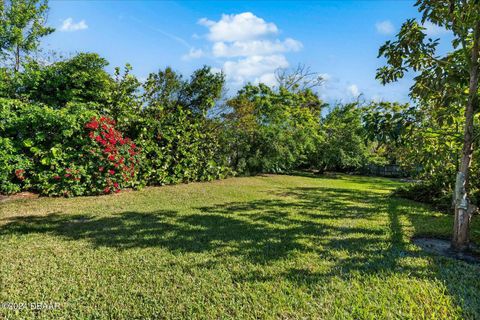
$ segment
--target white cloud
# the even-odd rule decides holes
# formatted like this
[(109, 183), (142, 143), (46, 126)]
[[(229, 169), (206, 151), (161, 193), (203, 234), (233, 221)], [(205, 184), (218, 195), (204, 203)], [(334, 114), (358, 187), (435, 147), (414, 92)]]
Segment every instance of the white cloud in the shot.
[(76, 23), (73, 20), (73, 18), (69, 17), (62, 22), (62, 24), (59, 29), (64, 32), (70, 32), (75, 31), (84, 30), (88, 28), (88, 26), (85, 21), (86, 20), (82, 20)]
[(212, 52), (215, 57), (233, 57), (242, 56), (263, 55), (267, 55), (284, 52), (295, 51), (299, 51), (303, 46), (301, 42), (290, 38), (285, 39), (287, 40), (281, 41), (277, 38), (275, 41), (265, 40), (236, 41), (232, 43), (220, 42), (215, 42), (212, 47)]
[(429, 36), (439, 36), (444, 35), (450, 33), (450, 31), (442, 27), (432, 23), (430, 21), (426, 21), (422, 26), (426, 28), (425, 33)]
[(384, 20), (386, 21), (377, 22), (375, 25), (376, 29), (378, 33), (386, 35), (390, 35), (394, 33), (395, 29), (395, 28), (392, 23), (388, 20)]
[[(280, 68), (286, 68), (290, 65), (284, 53), (300, 51), (303, 47), (301, 42), (292, 38), (278, 39), (279, 30), (274, 23), (266, 21), (250, 12), (246, 12), (238, 14), (223, 14), (219, 20), (215, 21), (203, 18), (197, 22), (208, 29), (208, 33), (203, 38), (210, 42), (210, 49), (201, 55), (208, 55), (216, 59), (219, 63), (223, 64), (222, 69), (230, 82), (238, 86), (248, 82), (257, 83), (261, 82), (272, 86), (276, 84), (275, 71)], [(191, 51), (188, 56), (196, 55)]]
[(253, 81), (256, 83), (262, 83), (272, 87), (278, 84), (276, 77), (274, 72), (272, 73), (266, 73), (262, 75), (258, 78)]
[(189, 53), (188, 53), (182, 56), (182, 59), (185, 60), (197, 59), (203, 57), (205, 54), (203, 50), (202, 49), (198, 49), (191, 47)]
[(355, 98), (357, 98), (360, 94), (360, 92), (358, 86), (354, 84), (351, 85), (347, 87), (347, 91)]
[(212, 41), (241, 41), (254, 39), (259, 37), (278, 33), (278, 29), (275, 24), (265, 22), (265, 20), (256, 16), (250, 12), (245, 12), (240, 14), (223, 14), (221, 19), (217, 22), (203, 18), (199, 20), (199, 24), (206, 26), (209, 30), (208, 39)]
[(243, 83), (249, 81), (251, 81), (255, 83), (269, 81), (271, 85), (275, 70), (279, 68), (287, 68), (289, 64), (286, 58), (282, 55), (274, 55), (270, 56), (253, 56), (235, 61), (226, 61), (223, 66), (223, 70), (230, 81), (237, 83)]

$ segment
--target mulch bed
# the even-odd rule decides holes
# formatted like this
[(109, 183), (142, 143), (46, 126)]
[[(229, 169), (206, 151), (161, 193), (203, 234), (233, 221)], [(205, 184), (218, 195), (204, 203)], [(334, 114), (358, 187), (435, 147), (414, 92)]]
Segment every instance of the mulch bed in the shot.
[(480, 255), (477, 247), (472, 244), (470, 246), (470, 250), (463, 252), (456, 252), (451, 249), (451, 244), (449, 240), (435, 238), (419, 237), (417, 238), (413, 238), (412, 242), (424, 250), (425, 252), (430, 253), (471, 263), (480, 264)]

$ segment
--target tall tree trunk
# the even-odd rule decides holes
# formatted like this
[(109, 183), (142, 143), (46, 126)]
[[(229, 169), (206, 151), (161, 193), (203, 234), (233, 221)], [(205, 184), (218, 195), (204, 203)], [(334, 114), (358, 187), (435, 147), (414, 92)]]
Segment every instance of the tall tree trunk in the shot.
[(455, 211), (454, 226), (452, 242), (452, 248), (456, 251), (462, 251), (468, 248), (469, 242), (469, 226), (472, 213), (474, 207), (469, 203), (468, 194), (469, 168), (471, 164), (473, 149), (473, 138), (474, 120), (473, 122), (474, 113), (478, 107), (479, 60), (480, 40), (480, 21), (478, 21), (475, 28), (471, 57), (470, 73), (469, 92), (467, 104), (465, 111), (465, 117), (464, 140), (459, 169), (456, 179), (455, 190)]

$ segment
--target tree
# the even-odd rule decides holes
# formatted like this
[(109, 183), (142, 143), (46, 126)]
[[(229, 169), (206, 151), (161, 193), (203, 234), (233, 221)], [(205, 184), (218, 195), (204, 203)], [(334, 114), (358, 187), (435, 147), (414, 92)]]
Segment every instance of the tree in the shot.
[(387, 102), (373, 102), (363, 108), (362, 117), (363, 125), (366, 131), (367, 139), (373, 142), (374, 151), (377, 155), (381, 155), (391, 164), (400, 164), (400, 161), (404, 156), (408, 143), (411, 138), (411, 133), (417, 121), (417, 110), (408, 104), (403, 104)]
[(171, 111), (175, 109), (179, 98), (179, 94), (183, 86), (183, 80), (182, 76), (174, 71), (171, 67), (168, 67), (163, 70), (160, 70), (156, 73), (150, 73), (146, 81), (144, 82), (143, 87), (144, 92), (143, 97), (144, 102), (147, 106), (147, 110), (151, 113), (155, 113), (159, 111), (159, 109), (165, 109)]
[(47, 18), (48, 4), (48, 0), (0, 0), (0, 52), (4, 57), (13, 57), (14, 62), (13, 67), (16, 72), (20, 69), (22, 57), (37, 49), (39, 45), (39, 39), (54, 32), (53, 28), (45, 26)]
[(213, 108), (221, 97), (225, 82), (225, 75), (221, 72), (213, 72), (211, 68), (212, 67), (204, 66), (202, 68), (195, 70), (191, 76), (190, 81), (186, 82), (184, 86), (184, 89), (180, 96), (180, 102), (189, 108), (192, 113), (206, 117), (209, 110)]
[(317, 146), (317, 155), (316, 166), (322, 172), (327, 170), (344, 171), (357, 169), (367, 162), (368, 153), (367, 146), (366, 133), (362, 123), (362, 110), (356, 102), (343, 105), (337, 105), (332, 108), (322, 121), (322, 130), (324, 134), (324, 140)]
[(109, 91), (108, 104), (107, 110), (109, 115), (116, 121), (118, 126), (123, 130), (129, 129), (133, 126), (132, 122), (135, 122), (140, 114), (142, 109), (141, 92), (140, 94), (141, 83), (132, 73), (131, 75), (132, 68), (130, 64), (126, 64), (122, 74), (119, 67), (116, 67), (114, 73), (114, 81), (112, 81)]
[(303, 64), (298, 64), (295, 68), (291, 69), (287, 69), (281, 68), (275, 71), (275, 76), (276, 80), (279, 86), (291, 91), (304, 91), (308, 89), (312, 90), (319, 87), (323, 85), (325, 79), (319, 73), (311, 71), (310, 67)]
[(320, 139), (320, 120), (323, 103), (311, 90), (292, 92), (283, 87), (273, 89), (264, 84), (255, 85), (247, 84), (233, 97), (226, 102), (231, 111), (224, 115), (225, 134), (224, 141), (228, 146), (230, 163), (236, 172), (249, 174), (263, 172), (284, 172), (307, 165)]
[(210, 67), (205, 66), (194, 71), (189, 80), (184, 79), (182, 75), (175, 72), (172, 68), (168, 67), (155, 73), (151, 73), (144, 84), (144, 101), (153, 113), (155, 109), (160, 109), (174, 110), (180, 106), (189, 109), (194, 116), (200, 116), (205, 118), (209, 110), (214, 107), (217, 102), (220, 98), (225, 82), (225, 77), (223, 73), (214, 73)]
[[(104, 69), (108, 64), (107, 60), (94, 53), (80, 53), (69, 59), (61, 61), (45, 66), (36, 61), (31, 61), (25, 64), (23, 72), (16, 73), (16, 77), (20, 79), (21, 84), (16, 91), (16, 96), (21, 97), (26, 100), (44, 103), (55, 108), (63, 108), (69, 103), (73, 102), (78, 103), (89, 103), (100, 109), (109, 109), (109, 95), (113, 85), (114, 80)], [(110, 110), (98, 110), (106, 114), (110, 113)]]
[(143, 85), (141, 121), (133, 127), (142, 128), (137, 134), (132, 136), (140, 142), (145, 154), (145, 178), (149, 184), (160, 184), (204, 180), (211, 180), (224, 174), (223, 159), (219, 151), (218, 136), (212, 125), (213, 120), (207, 117), (208, 111), (217, 103), (224, 83), (223, 73), (213, 73), (209, 67), (204, 67), (195, 71), (189, 79), (185, 79), (182, 75), (168, 67), (163, 70), (150, 74)]
[(460, 105), (464, 106), (464, 131), (463, 144), (455, 186), (455, 212), (452, 248), (457, 251), (462, 251), (468, 248), (469, 238), (468, 234), (471, 215), (475, 208), (469, 201), (469, 176), (472, 159), (474, 137), (473, 133), (474, 125), (474, 114), (478, 112), (480, 35), (480, 2), (476, 0), (418, 0), (415, 4), (422, 15), (421, 23), (429, 22), (451, 31), (453, 35), (452, 45), (455, 51), (441, 57), (437, 55), (438, 39), (427, 38), (423, 27), (416, 21), (412, 19), (405, 21), (395, 41), (388, 41), (379, 49), (379, 55), (387, 58), (387, 66), (378, 69), (377, 76), (383, 84), (395, 81), (403, 76), (409, 69), (420, 73), (415, 78), (415, 83), (411, 90), (411, 96), (421, 103), (443, 111), (447, 114), (451, 112), (456, 114), (456, 107)]

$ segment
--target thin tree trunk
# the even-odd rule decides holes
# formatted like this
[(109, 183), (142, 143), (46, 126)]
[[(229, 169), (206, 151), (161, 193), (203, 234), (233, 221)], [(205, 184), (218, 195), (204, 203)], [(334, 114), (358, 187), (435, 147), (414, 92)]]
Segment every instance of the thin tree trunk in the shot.
[(474, 32), (474, 37), (471, 56), (469, 92), (465, 115), (464, 141), (459, 169), (456, 180), (455, 189), (455, 211), (454, 226), (452, 242), (452, 248), (456, 251), (462, 251), (467, 249), (469, 244), (469, 227), (471, 215), (474, 207), (469, 203), (468, 194), (468, 189), (469, 171), (471, 163), (473, 150), (473, 134), (474, 124), (473, 117), (478, 105), (479, 62), (480, 38), (480, 21), (478, 21)]
[(14, 68), (15, 72), (18, 72), (20, 68), (20, 49), (19, 45), (16, 46), (15, 57), (15, 66)]

